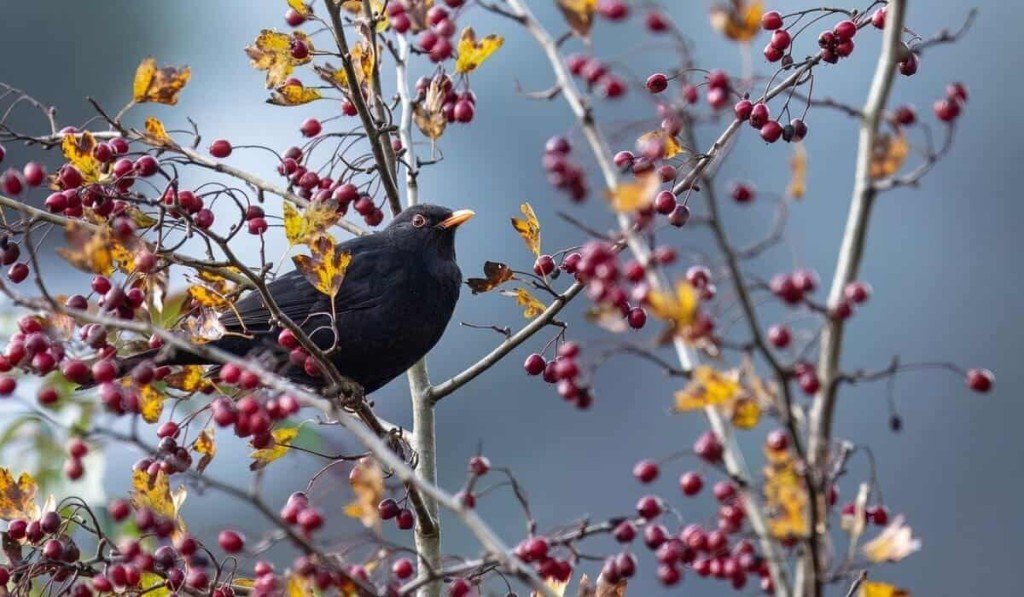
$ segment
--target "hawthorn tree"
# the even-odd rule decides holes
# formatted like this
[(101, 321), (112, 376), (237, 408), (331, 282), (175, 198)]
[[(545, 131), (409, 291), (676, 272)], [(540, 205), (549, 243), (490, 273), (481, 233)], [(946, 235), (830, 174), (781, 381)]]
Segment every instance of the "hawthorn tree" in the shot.
[[(174, 105), (190, 80), (191, 71), (145, 59), (135, 73), (131, 100), (116, 113), (94, 102), (95, 117), (83, 125), (58, 122), (53, 109), (13, 86), (0, 86), (0, 160), (12, 164), (0, 176), (2, 291), (19, 316), (0, 359), (0, 397), (17, 403), (4, 409), (6, 430), (28, 426), (39, 462), (34, 472), (12, 459), (0, 469), (0, 518), (5, 520), (0, 588), (10, 594), (379, 595), (563, 594), (574, 579), (580, 595), (623, 595), (634, 574), (652, 574), (669, 587), (691, 574), (779, 595), (822, 595), (830, 585), (850, 596), (905, 595), (903, 590), (867, 576), (872, 564), (901, 560), (920, 547), (904, 517), (890, 514), (869, 477), (851, 500), (839, 505), (836, 484), (860, 446), (833, 434), (833, 414), (843, 387), (889, 379), (911, 368), (953, 371), (976, 393), (992, 389), (993, 374), (948, 363), (902, 363), (874, 371), (840, 367), (844, 329), (873, 292), (859, 273), (873, 203), (887, 191), (917, 184), (948, 152), (969, 92), (954, 81), (927, 115), (888, 103), (891, 89), (916, 73), (923, 53), (959, 38), (972, 22), (927, 38), (905, 24), (906, 0), (875, 1), (860, 7), (766, 12), (760, 1), (733, 0), (713, 7), (709, 26), (736, 42), (746, 65), (740, 74), (701, 65), (686, 34), (657, 5), (623, 0), (555, 0), (564, 22), (539, 23), (524, 0), (329, 0), (315, 6), (288, 0), (282, 32), (267, 28), (245, 49), (252, 66), (265, 72), (270, 103), (288, 107), (318, 101), (339, 104), (339, 117), (301, 123), (302, 144), (277, 151), (277, 173), (250, 173), (233, 166), (231, 140), (201, 141), (201, 126), (181, 114), (171, 128), (152, 116), (133, 127), (138, 106), (150, 102)], [(543, 167), (579, 237), (541, 241), (541, 225), (528, 202), (511, 221), (531, 254), (532, 266), (462, 260), (472, 294), (496, 291), (512, 297), (528, 323), (515, 330), (507, 320), (487, 327), (504, 336), (494, 349), (446, 381), (431, 381), (422, 362), (408, 372), (414, 424), (407, 430), (378, 418), (367, 395), (331, 365), (330, 353), (276, 306), (267, 286), (288, 256), (324, 294), (336, 294), (349, 260), (334, 250), (337, 236), (370, 234), (418, 198), (418, 179), (444, 170), (444, 132), (475, 120), (472, 76), (506, 40), (471, 28), (483, 10), (506, 18), (543, 50), (555, 82), (549, 90), (530, 94), (539, 101), (566, 102), (575, 120), (572, 137), (554, 135), (543, 149)], [(638, 461), (632, 473), (639, 484), (651, 484), (680, 453), (702, 462), (678, 479), (682, 498), (709, 494), (717, 513), (715, 525), (701, 525), (678, 506), (680, 496), (647, 495), (607, 520), (577, 520), (554, 529), (539, 529), (517, 477), (480, 454), (469, 460), (465, 484), (454, 492), (437, 484), (434, 414), (445, 399), (524, 346), (524, 369), (573, 406), (586, 410), (594, 401), (593, 372), (612, 356), (628, 352), (680, 379), (672, 409), (707, 418), (708, 430), (678, 454)], [(856, 118), (860, 131), (849, 214), (828, 290), (808, 268), (757, 279), (744, 266), (783, 239), (787, 212), (804, 194), (807, 160), (802, 144), (812, 118)], [(792, 177), (767, 236), (747, 247), (735, 244), (721, 221), (722, 193), (743, 204), (760, 194), (751, 183), (720, 184), (715, 171), (736, 142), (791, 145)], [(350, 471), (347, 516), (360, 520), (374, 539), (344, 551), (323, 527), (330, 512), (299, 489), (282, 505), (264, 500), (261, 471), (300, 451)], [(257, 358), (240, 359), (209, 344), (226, 332), (218, 319), (244, 291), (259, 293), (274, 316), (290, 362), (326, 380), (322, 391), (299, 386)], [(101, 505), (70, 494), (45, 497), (48, 478), (83, 476), (85, 454), (124, 445), (144, 453), (131, 472), (131, 494)], [(266, 533), (246, 539), (228, 519), (213, 543), (190, 535), (181, 510), (189, 486), (209, 489), (253, 506), (265, 519)], [(589, 39), (597, 19), (610, 25), (643, 18), (648, 34), (662, 42), (663, 72), (629, 73)], [(839, 68), (854, 51), (879, 53), (863, 106), (825, 99), (813, 83), (820, 69)], [(634, 143), (613, 147), (593, 109), (629, 93), (649, 93), (657, 99)], [(495, 477), (518, 499), (526, 535), (502, 538), (473, 510), (483, 482)], [(361, 455), (331, 455), (302, 448), (296, 440), (304, 420), (341, 428), (366, 449)], [(251, 485), (233, 486), (205, 472), (222, 441), (251, 443)], [(40, 255), (62, 231), (65, 241), (57, 251), (79, 271), (85, 291), (67, 297), (50, 293)], [(161, 347), (197, 353), (220, 367), (142, 365), (120, 372), (119, 358)], [(477, 554), (447, 553), (438, 519), (446, 509), (480, 541)], [(694, 228), (709, 229), (719, 252), (704, 262), (681, 258), (678, 248)], [(237, 238), (285, 235), (287, 254), (240, 254)], [(576, 325), (595, 325), (632, 339), (609, 348), (573, 340)], [(764, 433), (763, 466), (752, 470), (734, 439), (738, 433)], [(783, 303), (801, 315), (798, 324), (765, 322), (758, 308), (766, 301)], [(615, 224), (575, 217), (571, 203), (604, 202)], [(570, 301), (589, 301), (587, 322), (557, 319)], [(609, 534), (622, 548), (595, 558), (588, 539)], [(283, 544), (295, 555), (288, 566), (262, 560), (261, 553)], [(16, 131), (11, 114), (38, 111), (42, 126)], [(396, 545), (379, 534), (383, 523), (411, 532), (412, 539)], [(30, 152), (59, 153), (63, 162), (49, 174)], [(721, 125), (712, 143), (697, 139), (697, 125)], [(208, 182), (189, 187), (180, 175), (193, 172)], [(762, 62), (749, 56), (765, 37)], [(383, 93), (384, 79), (397, 80), (395, 93)], [(919, 163), (904, 164), (914, 148)]]

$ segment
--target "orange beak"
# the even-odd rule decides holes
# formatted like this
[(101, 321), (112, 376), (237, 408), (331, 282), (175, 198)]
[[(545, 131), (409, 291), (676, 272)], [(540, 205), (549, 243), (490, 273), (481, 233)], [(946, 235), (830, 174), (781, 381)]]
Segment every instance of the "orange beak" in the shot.
[(453, 212), (453, 214), (438, 224), (445, 229), (449, 229), (457, 227), (469, 220), (475, 215), (474, 211), (466, 209)]

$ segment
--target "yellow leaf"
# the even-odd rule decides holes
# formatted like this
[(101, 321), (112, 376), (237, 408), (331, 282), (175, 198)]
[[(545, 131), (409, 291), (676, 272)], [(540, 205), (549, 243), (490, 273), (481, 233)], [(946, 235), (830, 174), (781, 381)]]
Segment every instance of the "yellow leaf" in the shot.
[(597, 5), (597, 0), (557, 0), (557, 4), (573, 33), (580, 37), (588, 37), (593, 21)]
[(794, 152), (789, 162), (791, 173), (791, 178), (787, 188), (787, 195), (792, 198), (799, 199), (803, 197), (806, 191), (807, 153), (803, 143), (798, 142), (794, 144)]
[(201, 455), (200, 461), (196, 464), (198, 472), (202, 473), (212, 460), (216, 453), (216, 444), (214, 438), (215, 432), (215, 428), (211, 426), (202, 430), (192, 444), (192, 450)]
[(756, 399), (752, 397), (738, 399), (733, 406), (731, 418), (732, 423), (736, 428), (743, 429), (751, 429), (757, 426), (761, 413), (760, 407)]
[(540, 257), (540, 224), (532, 208), (528, 202), (521, 205), (521, 210), (526, 219), (511, 218), (512, 227), (520, 234), (530, 251), (536, 256)]
[(632, 182), (618, 184), (616, 188), (608, 193), (612, 209), (618, 213), (624, 213), (636, 211), (648, 207), (652, 202), (661, 181), (657, 175), (648, 173), (643, 175)]
[(281, 85), (273, 91), (271, 97), (267, 101), (267, 103), (284, 106), (295, 106), (305, 104), (322, 98), (319, 90), (295, 83)]
[(76, 267), (84, 271), (107, 276), (113, 273), (115, 263), (124, 271), (129, 273), (134, 271), (134, 255), (124, 243), (133, 245), (137, 242), (134, 238), (124, 242), (115, 240), (109, 228), (103, 225), (93, 232), (73, 222), (69, 222), (65, 230), (65, 237), (71, 249), (57, 248), (58, 253)]
[(335, 245), (327, 235), (322, 235), (308, 243), (313, 256), (299, 255), (294, 256), (293, 260), (297, 268), (317, 290), (333, 298), (337, 295), (343, 281), (345, 273), (352, 258), (351, 253), (346, 251), (337, 252)]
[(178, 371), (167, 376), (164, 381), (168, 387), (190, 393), (201, 391), (213, 385), (212, 382), (204, 376), (204, 367), (201, 365), (185, 365)]
[[(546, 578), (544, 584), (558, 597), (563, 597), (566, 589), (568, 585), (568, 581), (561, 581), (555, 578)], [(536, 591), (531, 592), (531, 597), (540, 597), (542, 594)]]
[(522, 288), (518, 288), (511, 291), (503, 291), (502, 295), (515, 297), (517, 305), (524, 307), (523, 316), (528, 319), (534, 318), (541, 314), (546, 309), (546, 305), (537, 299), (528, 291)]
[(901, 515), (897, 515), (891, 523), (874, 539), (863, 546), (862, 551), (866, 558), (874, 563), (900, 561), (921, 548), (920, 539), (914, 538), (910, 527), (905, 525), (905, 518)]
[(805, 536), (809, 529), (806, 514), (808, 502), (803, 480), (796, 470), (796, 465), (789, 451), (772, 451), (765, 449), (768, 462), (764, 470), (765, 481), (763, 490), (769, 516), (769, 528), (773, 536), (780, 539)]
[[(670, 159), (683, 152), (684, 150), (681, 144), (675, 137), (659, 129), (656, 129), (643, 134), (636, 140), (636, 145), (639, 150), (646, 155), (652, 153), (660, 156), (665, 159)], [(653, 144), (655, 151), (648, 151)]]
[(746, 5), (744, 0), (737, 0), (726, 6), (717, 6), (711, 9), (711, 26), (717, 31), (733, 41), (746, 42), (754, 38), (761, 29), (761, 19), (763, 11), (763, 0), (755, 0)]
[[(244, 49), (251, 60), (250, 65), (257, 70), (266, 71), (266, 87), (272, 89), (281, 86), (293, 71), (295, 67), (309, 63), (312, 59), (314, 51), (311, 39), (301, 31), (295, 31), (290, 35), (266, 29), (261, 32), (252, 45)], [(291, 47), (294, 42), (302, 42), (310, 49), (309, 53), (305, 58), (297, 59), (292, 56)]]
[(165, 578), (153, 572), (143, 572), (139, 584), (139, 588), (143, 590), (139, 593), (147, 596), (145, 597), (168, 597), (173, 593), (167, 586)]
[(287, 0), (288, 6), (302, 16), (307, 17), (313, 14), (312, 7), (301, 0)]
[(486, 261), (483, 268), (485, 278), (470, 278), (465, 282), (471, 289), (473, 294), (477, 294), (490, 291), (505, 282), (515, 279), (514, 275), (508, 265), (498, 262)]
[(132, 475), (131, 501), (136, 508), (148, 508), (158, 515), (175, 521), (179, 528), (183, 528), (183, 524), (177, 516), (187, 496), (187, 492), (184, 486), (179, 486), (173, 493), (170, 489), (169, 476), (161, 470), (154, 478), (146, 470), (135, 470)]
[(674, 293), (670, 291), (651, 291), (648, 296), (648, 301), (651, 311), (654, 316), (671, 324), (677, 332), (682, 332), (695, 321), (698, 307), (698, 295), (691, 285), (684, 280), (680, 280), (676, 284)]
[(165, 145), (174, 145), (174, 142), (167, 132), (162, 122), (158, 119), (152, 116), (146, 118), (145, 122), (146, 136), (156, 142)]
[(163, 409), (163, 402), (167, 397), (151, 385), (150, 383), (139, 388), (139, 402), (141, 417), (148, 423), (154, 423), (158, 421)]
[(477, 41), (474, 30), (470, 27), (466, 27), (462, 31), (458, 45), (458, 56), (455, 68), (456, 73), (470, 73), (482, 64), (498, 49), (503, 45), (503, 38), (496, 34), (491, 34)]
[(443, 80), (439, 77), (434, 77), (426, 91), (424, 99), (413, 106), (413, 114), (416, 125), (424, 135), (433, 140), (440, 138), (445, 131), (448, 120), (443, 111), (443, 107), (447, 94), (443, 86)]
[(874, 581), (863, 581), (860, 586), (858, 597), (910, 597), (909, 591), (901, 589), (887, 583)]
[(0, 467), (0, 519), (9, 520), (20, 518), (21, 519), (33, 520), (39, 517), (41, 511), (34, 500), (38, 491), (37, 483), (29, 473), (24, 472), (15, 480), (9, 469)]
[(287, 578), (286, 589), (286, 597), (308, 597), (319, 594), (314, 587), (310, 577), (297, 574), (289, 574)]
[(289, 444), (297, 435), (299, 431), (299, 427), (292, 427), (290, 428), (279, 428), (272, 431), (271, 433), (273, 440), (270, 446), (265, 448), (257, 449), (251, 452), (250, 457), (254, 460), (250, 465), (250, 470), (258, 470), (263, 468), (273, 461), (278, 459), (285, 455), (290, 447)]
[(96, 140), (90, 132), (86, 131), (78, 135), (72, 134), (65, 134), (61, 143), (62, 152), (66, 160), (80, 172), (85, 182), (98, 182), (101, 176), (100, 168), (101, 164), (93, 155), (93, 150), (96, 145)]
[(178, 100), (178, 94), (188, 82), (191, 74), (189, 67), (181, 67), (165, 66), (157, 69), (155, 58), (150, 57), (143, 60), (137, 68), (133, 85), (133, 101), (137, 103), (153, 102), (170, 105), (175, 105)]
[(202, 306), (217, 309), (222, 309), (231, 306), (230, 296), (237, 291), (237, 285), (233, 282), (213, 273), (205, 271), (199, 271), (200, 282), (189, 287), (188, 294), (193, 300)]
[(742, 388), (738, 380), (738, 371), (734, 370), (723, 373), (716, 371), (708, 365), (700, 365), (694, 369), (691, 380), (684, 389), (675, 393), (675, 410), (684, 411), (700, 409), (710, 406), (720, 405), (732, 400), (738, 396)]
[(869, 174), (872, 179), (879, 179), (891, 176), (897, 172), (903, 164), (909, 152), (909, 144), (902, 130), (894, 134), (881, 134), (877, 137), (872, 152), (869, 168)]
[(308, 243), (321, 236), (326, 235), (326, 230), (335, 224), (340, 217), (333, 204), (327, 202), (315, 202), (310, 204), (305, 211), (300, 213), (298, 209), (290, 202), (285, 202), (283, 207), (284, 225), (287, 241), (292, 245)]
[(369, 528), (379, 528), (380, 520), (377, 507), (383, 495), (384, 487), (382, 470), (376, 460), (370, 457), (364, 457), (358, 461), (351, 471), (349, 477), (349, 481), (355, 495), (355, 499), (345, 507), (344, 511), (347, 516), (360, 520), (363, 525)]

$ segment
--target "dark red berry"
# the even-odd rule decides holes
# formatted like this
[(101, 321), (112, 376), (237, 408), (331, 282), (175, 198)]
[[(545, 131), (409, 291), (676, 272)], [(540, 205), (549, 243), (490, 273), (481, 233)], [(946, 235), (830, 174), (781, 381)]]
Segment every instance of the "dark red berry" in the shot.
[(218, 535), (218, 542), (220, 546), (225, 552), (233, 554), (242, 551), (244, 544), (244, 538), (239, 532), (232, 530), (223, 530)]
[(783, 19), (781, 14), (777, 11), (767, 11), (761, 17), (761, 24), (763, 29), (771, 31), (780, 29), (783, 25)]
[(788, 327), (780, 324), (777, 324), (770, 327), (767, 334), (768, 341), (777, 348), (785, 348), (790, 344), (791, 338), (791, 334)]
[(650, 495), (640, 498), (636, 505), (636, 511), (641, 517), (647, 520), (653, 519), (660, 515), (663, 509), (662, 502), (655, 496)]
[(227, 158), (232, 152), (232, 144), (226, 139), (217, 139), (212, 142), (209, 147), (209, 152), (213, 157), (220, 158)]
[(650, 483), (657, 479), (659, 472), (659, 468), (656, 462), (652, 460), (642, 460), (637, 462), (632, 471), (635, 478), (642, 483)]
[(300, 125), (300, 131), (304, 137), (314, 137), (320, 134), (322, 126), (319, 120), (315, 118), (308, 118)]
[(979, 368), (975, 368), (968, 371), (966, 377), (966, 382), (969, 388), (975, 392), (984, 393), (989, 392), (994, 384), (994, 374), (987, 369)]
[(691, 497), (698, 494), (703, 487), (703, 479), (697, 472), (690, 471), (683, 474), (680, 478), (679, 483), (682, 493), (686, 496)]
[(528, 375), (534, 376), (539, 375), (543, 372), (546, 365), (547, 364), (543, 356), (537, 353), (533, 353), (529, 355), (524, 363), (524, 368)]
[(648, 77), (646, 84), (647, 90), (654, 94), (660, 93), (667, 89), (668, 83), (668, 79), (666, 75), (662, 73), (654, 73)]

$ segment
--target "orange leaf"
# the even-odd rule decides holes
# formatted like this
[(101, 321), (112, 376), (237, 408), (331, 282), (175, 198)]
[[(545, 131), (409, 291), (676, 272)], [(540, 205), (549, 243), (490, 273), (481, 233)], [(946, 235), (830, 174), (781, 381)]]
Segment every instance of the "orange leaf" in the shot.
[(901, 130), (893, 135), (885, 134), (880, 134), (877, 138), (873, 147), (869, 169), (869, 176), (875, 180), (891, 176), (897, 172), (903, 164), (909, 152), (909, 143)]
[(791, 178), (787, 188), (787, 193), (791, 198), (798, 199), (802, 198), (806, 191), (807, 153), (803, 143), (799, 142), (794, 144), (794, 152), (789, 162), (791, 173)]
[(379, 465), (376, 460), (370, 457), (364, 457), (356, 463), (349, 475), (349, 481), (355, 495), (355, 499), (345, 507), (344, 511), (347, 516), (358, 519), (368, 528), (379, 528), (380, 520), (377, 507), (384, 492), (383, 474)]
[(509, 266), (503, 263), (498, 262), (486, 261), (483, 268), (485, 278), (470, 278), (465, 282), (471, 289), (473, 294), (477, 294), (490, 291), (507, 281), (515, 279)]
[(176, 145), (167, 132), (162, 122), (158, 119), (152, 116), (146, 118), (145, 122), (146, 136), (157, 143), (165, 145)]
[(540, 224), (532, 208), (528, 202), (521, 205), (521, 210), (526, 219), (511, 218), (512, 227), (521, 235), (529, 250), (536, 256), (540, 257)]
[(40, 510), (34, 500), (38, 491), (37, 483), (29, 473), (23, 471), (16, 481), (8, 468), (0, 468), (0, 519), (9, 520), (18, 518), (32, 520), (38, 518)]
[(733, 41), (748, 42), (756, 36), (761, 29), (761, 19), (763, 11), (763, 0), (755, 0), (745, 5), (744, 0), (737, 0), (726, 6), (717, 6), (711, 9), (711, 25), (717, 31)]
[(133, 85), (133, 101), (137, 103), (153, 102), (170, 105), (175, 105), (178, 100), (178, 94), (188, 82), (191, 74), (188, 66), (182, 67), (165, 66), (158, 69), (154, 58), (150, 57), (144, 59), (137, 68)]
[(658, 176), (648, 173), (638, 178), (633, 182), (621, 183), (612, 191), (607, 192), (611, 203), (612, 209), (618, 213), (624, 213), (636, 211), (647, 207), (652, 203), (657, 189), (660, 184), (660, 180)]

